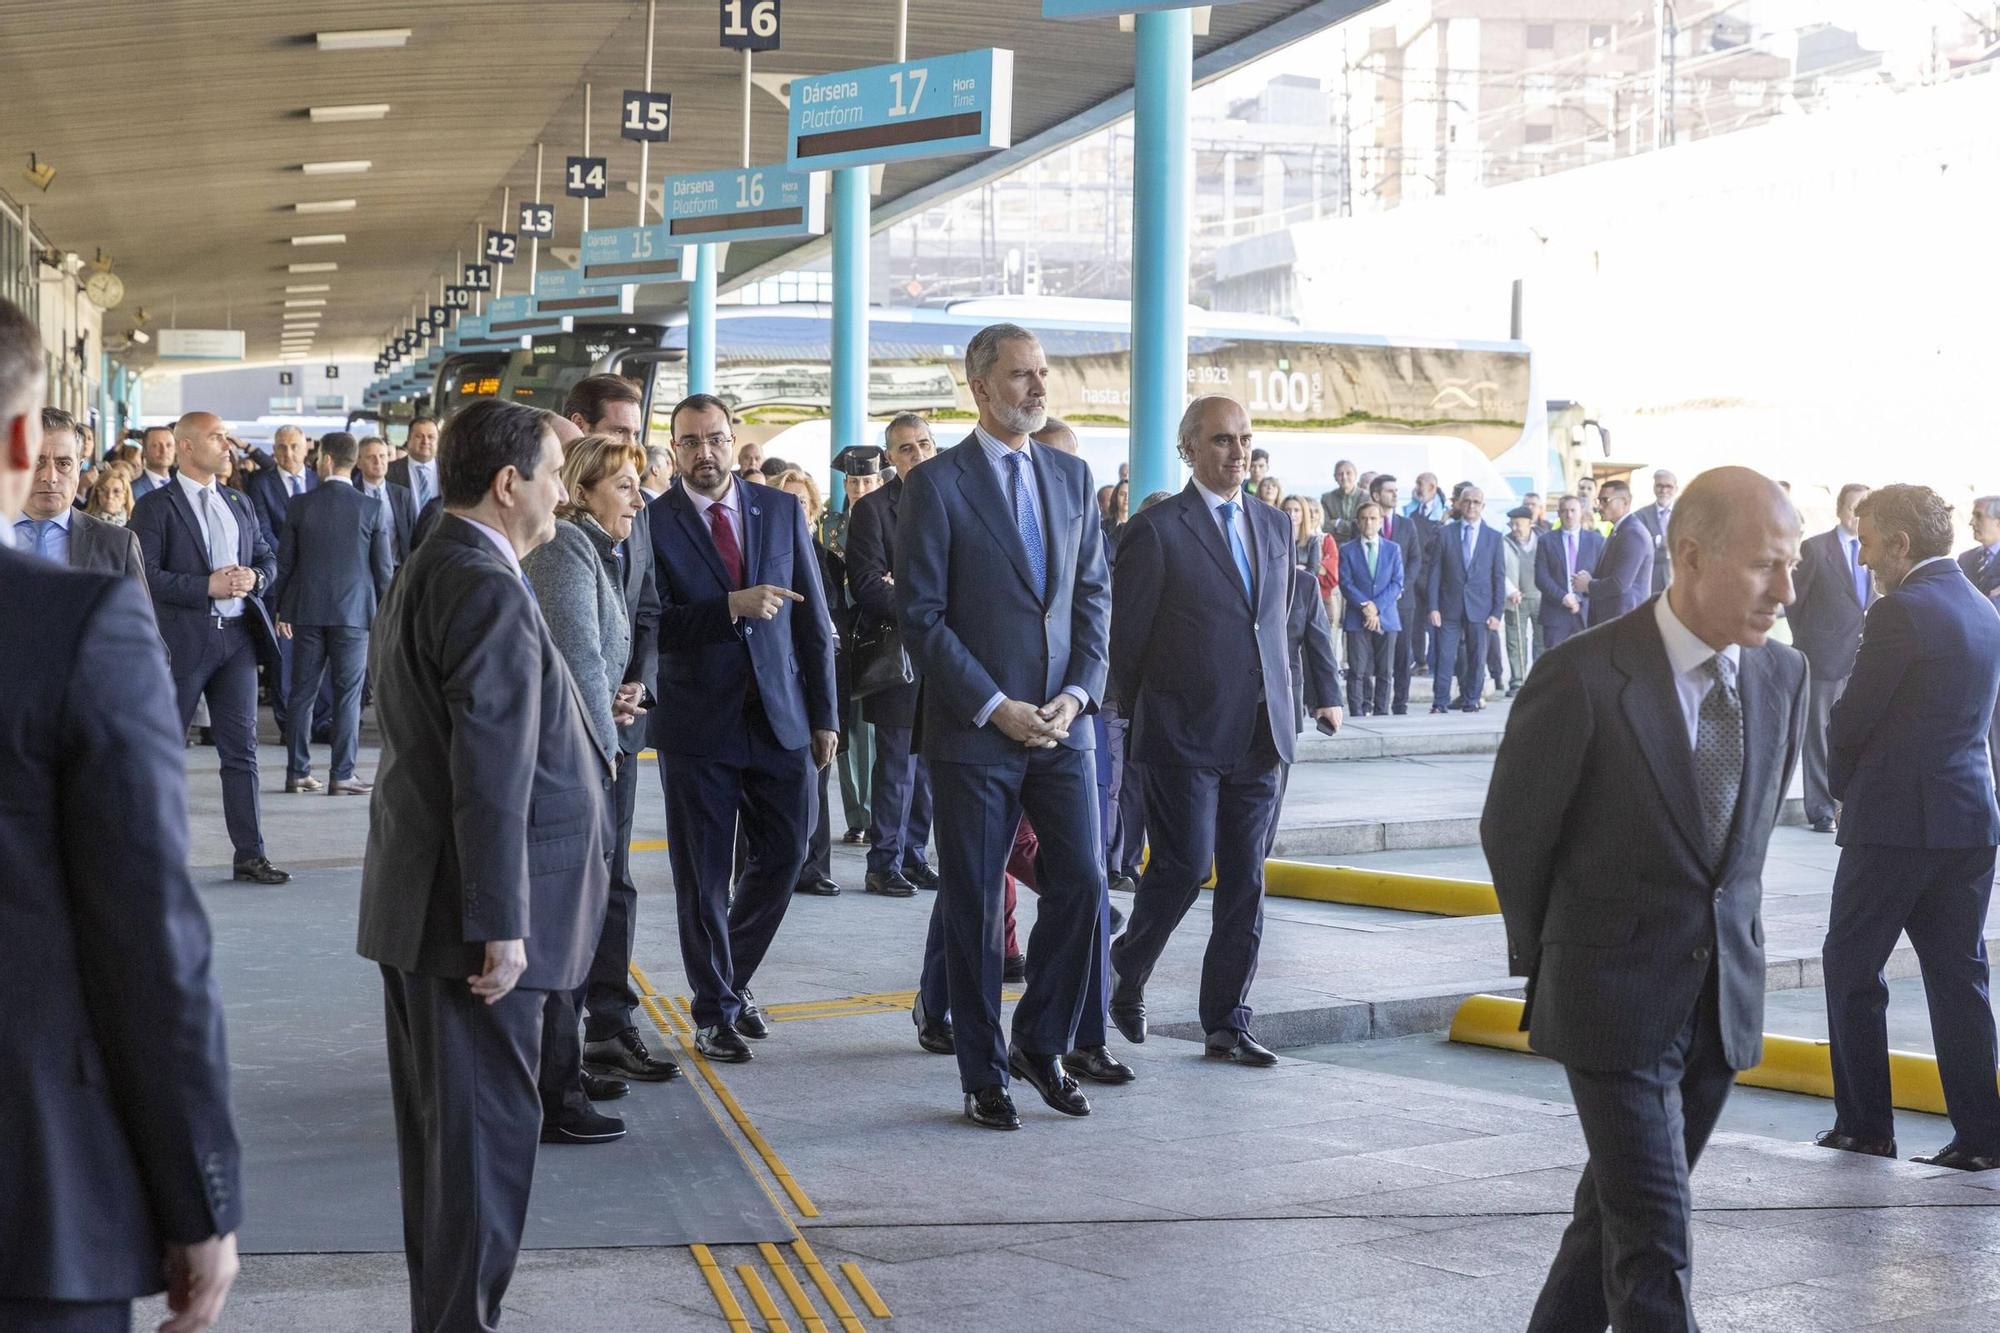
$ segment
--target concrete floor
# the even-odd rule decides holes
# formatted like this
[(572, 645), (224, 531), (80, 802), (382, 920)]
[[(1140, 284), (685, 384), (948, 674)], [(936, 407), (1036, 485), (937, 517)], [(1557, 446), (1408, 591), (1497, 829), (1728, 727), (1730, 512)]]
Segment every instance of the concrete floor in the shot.
[[(717, 1277), (749, 1327), (878, 1327), (845, 1263), (880, 1295), (898, 1328), (946, 1330), (1037, 1324), (1105, 1330), (1496, 1330), (1522, 1327), (1556, 1242), (1585, 1153), (1555, 1065), (1505, 1053), (1446, 1047), (1429, 1035), (1329, 1046), (1345, 1029), (1447, 1011), (1456, 994), (1506, 985), (1495, 918), (1450, 920), (1331, 905), (1272, 901), (1256, 995), (1261, 1034), (1295, 1047), (1274, 1071), (1249, 1071), (1202, 1060), (1197, 1044), (1163, 1037), (1114, 1049), (1140, 1073), (1129, 1088), (1091, 1089), (1095, 1114), (1069, 1121), (1022, 1095), (1023, 1132), (1000, 1136), (963, 1123), (952, 1062), (920, 1052), (897, 994), (913, 986), (930, 897), (894, 902), (854, 893), (796, 901), (755, 989), (766, 1005), (823, 1004), (787, 1011), (756, 1059), (700, 1086), (775, 1191), (778, 1164), (799, 1193), (779, 1196), (828, 1280), (822, 1289), (799, 1250), (716, 1249)], [(1707, 1330), (2000, 1329), (2000, 1181), (1811, 1149), (1800, 1142), (1831, 1115), (1825, 1102), (1744, 1090), (1696, 1177), (1696, 1306)], [(542, 1251), (525, 1256), (508, 1300), (506, 1328), (556, 1330), (731, 1327), (695, 1253), (683, 1248)], [(401, 1255), (259, 1257), (247, 1262), (228, 1328), (375, 1331), (407, 1322)], [(1782, 829), (1774, 843), (1767, 914), (1777, 982), (1810, 983), (1833, 852), (1829, 839)], [(359, 875), (366, 802), (277, 795), (281, 756), (265, 751), (266, 825), (273, 860)], [(665, 853), (636, 854), (641, 889), (638, 962), (668, 999), (681, 991)], [(190, 751), (193, 857), (206, 893), (253, 892), (229, 885), (212, 751)], [(1316, 819), (1325, 808), (1376, 811), (1386, 761), (1302, 764), (1315, 788), (1287, 817)], [(1199, 906), (1169, 948), (1148, 997), (1161, 1019), (1189, 1018), (1204, 932)], [(1476, 848), (1381, 852), (1349, 863), (1478, 875)], [(1466, 781), (1437, 816), (1463, 820), (1483, 761), (1447, 755)], [(663, 837), (657, 778), (643, 777), (638, 839)], [(1918, 1116), (1902, 1129), (1909, 1152), (1935, 1147), (1936, 1122)], [(772, 1154), (759, 1156), (718, 1096), (723, 1089)], [(838, 849), (835, 877), (858, 885), (860, 854)], [(810, 1318), (787, 1296), (777, 1264), (795, 1278)], [(633, 1177), (630, 1190), (671, 1190), (674, 1181)], [(776, 1320), (757, 1313), (753, 1289), (769, 1291)], [(1812, 999), (1803, 991), (1786, 999), (1803, 1022)], [(1918, 1009), (1900, 989), (1892, 1013)], [(1426, 757), (1404, 771), (1446, 767)]]

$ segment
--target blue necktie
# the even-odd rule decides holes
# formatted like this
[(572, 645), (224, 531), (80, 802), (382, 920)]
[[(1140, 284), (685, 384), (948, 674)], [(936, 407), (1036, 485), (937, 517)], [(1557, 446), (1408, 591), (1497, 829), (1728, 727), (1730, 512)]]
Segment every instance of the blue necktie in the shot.
[(1251, 564), (1234, 521), (1237, 505), (1234, 501), (1222, 504), (1218, 509), (1227, 546), (1242, 582), (1246, 597), (1254, 598)]
[(1046, 596), (1046, 559), (1041, 530), (1036, 517), (1024, 470), (1028, 453), (1024, 449), (1009, 452), (1011, 500), (1016, 526), (1024, 545), (1034, 590), (1039, 598)]
[(21, 519), (17, 523), (17, 532), (22, 532), (30, 544), (34, 554), (44, 558), (52, 558), (47, 542), (47, 535), (54, 523), (50, 520)]
[(1847, 544), (1858, 602), (1863, 608), (1867, 607), (1869, 599), (1869, 573), (1859, 562), (1858, 555), (1859, 549), (1858, 540), (1850, 540)]
[(1476, 539), (1477, 528), (1469, 523), (1463, 525), (1464, 531), (1464, 557), (1467, 568), (1471, 566)]

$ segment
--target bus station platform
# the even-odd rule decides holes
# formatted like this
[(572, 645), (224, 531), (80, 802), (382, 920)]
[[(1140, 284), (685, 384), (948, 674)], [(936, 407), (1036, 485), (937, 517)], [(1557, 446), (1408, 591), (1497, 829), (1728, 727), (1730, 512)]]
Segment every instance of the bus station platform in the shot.
[[(1126, 1087), (1087, 1086), (1094, 1114), (1073, 1122), (1022, 1099), (1023, 1133), (993, 1136), (963, 1123), (953, 1064), (919, 1049), (908, 1013), (930, 902), (861, 894), (861, 850), (834, 848), (841, 897), (796, 899), (755, 987), (774, 1024), (751, 1064), (720, 1068), (694, 1057), (683, 1001), (657, 772), (642, 774), (634, 864), (641, 891), (637, 961), (648, 993), (649, 1043), (681, 1062), (686, 1077), (605, 1105), (632, 1127), (619, 1144), (542, 1149), (526, 1251), (508, 1299), (508, 1321), (537, 1329), (979, 1329), (1038, 1325), (1115, 1330), (1488, 1330), (1523, 1326), (1564, 1222), (1585, 1151), (1559, 1067), (1537, 1057), (1449, 1043), (1443, 1033), (1466, 996), (1510, 992), (1497, 916), (1455, 917), (1274, 897), (1268, 900), (1254, 1031), (1283, 1057), (1272, 1071), (1204, 1060), (1193, 1009), (1207, 905), (1192, 910), (1148, 987), (1151, 1039), (1112, 1047), (1139, 1075)], [(280, 754), (266, 749), (265, 827), (275, 856), (302, 873), (279, 890), (229, 883), (212, 750), (189, 750), (195, 877), (213, 916), (247, 1161), (246, 1267), (231, 1308), (234, 1326), (264, 1330), (385, 1329), (407, 1318), (374, 968), (351, 953), (367, 803), (277, 794)], [(2000, 1181), (1809, 1147), (1833, 1113), (1821, 1098), (1740, 1088), (1695, 1177), (1698, 1314), (1709, 1330), (1985, 1330), (2000, 1326)], [(1302, 861), (1413, 875), (1485, 878), (1475, 832), (1491, 757), (1468, 751), (1504, 724), (1504, 706), (1479, 716), (1425, 718), (1387, 743), (1427, 739), (1447, 752), (1384, 759), (1307, 755), (1295, 768), (1280, 843), (1360, 820), (1397, 830), (1395, 851), (1291, 853)], [(1789, 826), (1775, 833), (1766, 879), (1771, 1031), (1824, 1035), (1817, 957), (1837, 850), (1829, 838)], [(1928, 1049), (1920, 994), (1895, 984), (1893, 1044)], [(1898, 1113), (1904, 1156), (1936, 1149), (1950, 1134), (1941, 1117)], [(368, 1141), (365, 1169), (337, 1165)], [(1915, 974), (1905, 949), (1889, 973)]]

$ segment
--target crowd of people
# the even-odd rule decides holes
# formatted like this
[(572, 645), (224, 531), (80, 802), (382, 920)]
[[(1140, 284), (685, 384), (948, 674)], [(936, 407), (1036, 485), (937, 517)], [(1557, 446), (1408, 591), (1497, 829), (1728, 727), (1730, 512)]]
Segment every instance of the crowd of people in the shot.
[[(700, 1056), (740, 1063), (772, 1033), (753, 986), (796, 894), (835, 896), (831, 843), (866, 845), (865, 892), (899, 900), (933, 891), (911, 1018), (923, 1050), (954, 1057), (967, 1122), (1018, 1131), (1017, 1083), (1063, 1117), (1092, 1113), (1083, 1086), (1133, 1083), (1108, 1036), (1143, 1045), (1155, 965), (1205, 883), (1215, 890), (1196, 1002), (1209, 1058), (1258, 1068), (1278, 1059), (1251, 1031), (1267, 861), (1302, 732), (1409, 712), (1411, 677), (1430, 676), (1436, 713), (1515, 695), (1481, 832), (1541, 1051), (1566, 1065), (1592, 1157), (1533, 1328), (1689, 1327), (1688, 1178), (1736, 1071), (1757, 1061), (1764, 981), (1759, 904), (1765, 848), (1795, 764), (1805, 765), (1808, 821), (1843, 847), (1825, 956), (1838, 1099), (1825, 1148), (1894, 1155), (1881, 966), (1904, 929), (1923, 963), (1955, 1138), (1929, 1161), (1975, 1171), (2000, 1167), (2000, 1108), (1982, 932), (2000, 830), (1991, 755), (2000, 682), (2000, 497), (1974, 504), (1974, 548), (1952, 561), (1950, 507), (1923, 487), (1845, 488), (1835, 529), (1804, 541), (1788, 494), (1747, 468), (1655, 477), (1650, 507), (1614, 478), (1489, 518), (1481, 488), (1335, 467), (1331, 491), (1287, 494), (1234, 399), (1197, 397), (1176, 432), (1188, 485), (1129, 504), (1129, 481), (1097, 488), (1071, 429), (1047, 413), (1048, 361), (1030, 329), (1000, 323), (972, 338), (963, 368), (978, 420), (946, 448), (917, 413), (836, 458), (848, 504), (828, 507), (811, 474), (738, 439), (728, 405), (696, 392), (668, 413), (668, 444), (647, 443), (639, 386), (607, 374), (577, 382), (559, 413), (488, 399), (387, 441), (280, 429), (268, 452), (243, 446), (216, 415), (193, 411), (101, 462), (80, 423), (44, 407), (36, 330), (0, 304), (0, 627), (9, 644), (0, 758), (46, 804), (0, 806), (0, 918), (28, 940), (26, 971), (0, 974), (0, 1110), (32, 1129), (0, 1149), (0, 1325), (33, 1329), (115, 1327), (130, 1297), (167, 1286), (180, 1333), (211, 1323), (233, 1276), (241, 1190), (205, 915), (187, 877), (181, 746), (205, 704), (238, 881), (283, 885), (260, 832), (258, 674), (285, 742), (285, 793), (371, 799), (357, 948), (380, 967), (415, 1328), (491, 1329), (515, 1263), (539, 1144), (605, 1145), (627, 1132), (602, 1106), (681, 1071), (640, 1037), (630, 973), (639, 900), (630, 859), (642, 749), (658, 756), (678, 938)], [(69, 802), (72, 789), (122, 793), (115, 833)], [(382, 744), (373, 775), (359, 771), (362, 700), (371, 697)], [(1021, 888), (1040, 900), (1024, 943), (1013, 922)], [(97, 1078), (69, 1079), (74, 1050), (103, 1053)], [(1002, 982), (1026, 986), (1003, 1021)]]

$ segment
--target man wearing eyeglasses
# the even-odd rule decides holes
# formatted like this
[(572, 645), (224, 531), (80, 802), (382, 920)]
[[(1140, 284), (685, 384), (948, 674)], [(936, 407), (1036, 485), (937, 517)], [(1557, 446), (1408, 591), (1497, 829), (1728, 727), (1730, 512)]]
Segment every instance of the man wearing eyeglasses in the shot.
[[(792, 494), (732, 475), (734, 441), (728, 407), (710, 394), (694, 394), (676, 406), (669, 419), (681, 483), (648, 508), (661, 613), (656, 637), (661, 699), (650, 715), (648, 740), (660, 756), (682, 954), (692, 992), (697, 1050), (714, 1061), (741, 1062), (752, 1058), (746, 1041), (770, 1035), (748, 986), (782, 921), (806, 855), (815, 805), (812, 781), (834, 758), (837, 739), (832, 625), (804, 510)], [(739, 825), (746, 845), (744, 868), (731, 901), (732, 864)]]

